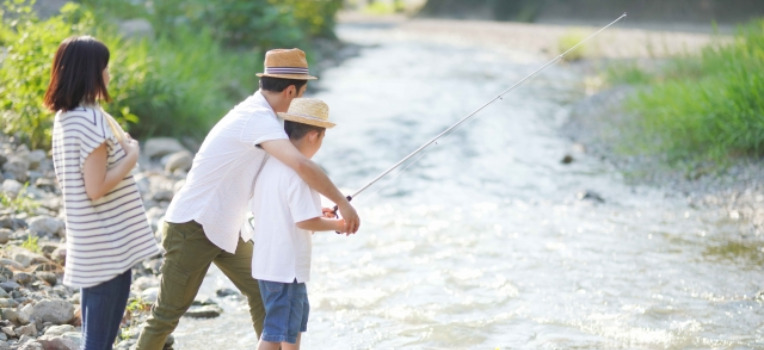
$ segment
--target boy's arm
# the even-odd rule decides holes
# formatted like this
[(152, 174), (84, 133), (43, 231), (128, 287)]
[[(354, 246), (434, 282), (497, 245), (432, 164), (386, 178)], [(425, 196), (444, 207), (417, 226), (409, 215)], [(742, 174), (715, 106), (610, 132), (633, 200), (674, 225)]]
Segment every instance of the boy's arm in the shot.
[(323, 217), (316, 217), (311, 219), (306, 220), (296, 223), (296, 226), (301, 229), (311, 231), (341, 231), (345, 226), (345, 219), (331, 219)]
[(337, 205), (343, 218), (344, 227), (341, 227), (338, 231), (335, 227), (326, 230), (335, 230), (339, 232), (348, 233), (355, 233), (359, 229), (360, 223), (360, 219), (355, 210), (346, 198), (336, 187), (321, 169), (313, 162), (300, 153), (289, 140), (284, 139), (263, 142), (260, 145), (266, 152), (291, 168), (312, 188), (326, 197)]

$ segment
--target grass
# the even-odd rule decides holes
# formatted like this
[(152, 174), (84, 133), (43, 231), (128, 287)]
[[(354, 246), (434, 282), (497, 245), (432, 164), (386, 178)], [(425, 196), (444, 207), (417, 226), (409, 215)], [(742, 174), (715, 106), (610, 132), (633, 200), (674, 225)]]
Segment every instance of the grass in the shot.
[[(566, 33), (559, 37), (557, 42), (558, 50), (560, 54), (572, 48), (577, 44), (586, 38), (587, 34), (582, 30), (578, 29), (574, 29)], [(566, 61), (576, 61), (585, 58), (589, 54), (587, 45), (584, 44), (566, 54), (562, 59)]]
[(2, 207), (9, 208), (18, 214), (21, 213), (34, 214), (39, 205), (39, 203), (32, 198), (32, 196), (27, 193), (27, 189), (30, 183), (26, 183), (15, 197), (10, 196), (5, 193), (0, 193), (0, 204)]
[(661, 72), (655, 74), (646, 72), (635, 65), (616, 68), (607, 74), (610, 81), (642, 86), (640, 91), (625, 103), (627, 110), (637, 113), (640, 117), (632, 134), (641, 151), (654, 154), (662, 154), (672, 163), (712, 163), (723, 166), (731, 158), (764, 156), (764, 20), (758, 20), (741, 27), (733, 42), (725, 45), (710, 45), (699, 54), (674, 58)]

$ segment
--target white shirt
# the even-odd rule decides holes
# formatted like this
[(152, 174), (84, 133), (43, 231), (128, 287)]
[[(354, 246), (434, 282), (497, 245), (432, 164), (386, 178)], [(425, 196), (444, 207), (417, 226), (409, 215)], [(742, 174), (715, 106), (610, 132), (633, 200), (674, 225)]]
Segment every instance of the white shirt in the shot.
[(295, 223), (322, 216), (320, 197), (317, 192), (313, 190), (290, 168), (274, 158), (269, 158), (265, 163), (255, 186), (251, 207), (255, 220), (254, 237), (255, 241), (252, 264), (252, 274), (254, 278), (274, 282), (291, 283), (295, 280), (299, 283), (307, 282), (310, 276), (311, 254), (312, 247), (311, 232), (298, 228)]
[[(261, 167), (267, 156), (267, 152), (255, 146), (267, 141), (287, 138), (282, 124), (262, 94), (258, 91), (236, 106), (214, 126), (205, 139), (194, 160), (184, 186), (174, 197), (166, 213), (165, 220), (172, 223), (183, 223), (193, 220), (202, 225), (206, 236), (212, 243), (230, 253), (234, 253), (240, 236), (240, 228), (246, 219), (247, 203), (251, 197), (255, 180)], [(242, 237), (245, 241), (251, 238), (244, 233)]]
[(85, 189), (83, 170), (85, 159), (98, 147), (104, 143), (107, 147), (107, 168), (112, 168), (127, 155), (111, 130), (106, 116), (98, 106), (79, 106), (71, 111), (58, 112), (55, 117), (53, 131), (53, 159), (55, 171), (63, 195), (66, 227), (66, 242), (67, 252), (63, 282), (67, 286), (79, 288), (91, 287), (112, 279), (130, 269), (139, 261), (160, 254), (160, 249), (149, 225), (141, 197), (133, 176), (128, 173), (118, 184), (102, 197), (95, 201), (88, 198)]

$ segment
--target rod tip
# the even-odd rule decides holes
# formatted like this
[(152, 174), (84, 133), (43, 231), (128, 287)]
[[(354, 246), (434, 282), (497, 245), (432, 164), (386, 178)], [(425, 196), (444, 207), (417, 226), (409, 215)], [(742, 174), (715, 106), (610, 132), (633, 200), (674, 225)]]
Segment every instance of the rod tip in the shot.
[(620, 17), (627, 17), (627, 12), (623, 12), (622, 16)]

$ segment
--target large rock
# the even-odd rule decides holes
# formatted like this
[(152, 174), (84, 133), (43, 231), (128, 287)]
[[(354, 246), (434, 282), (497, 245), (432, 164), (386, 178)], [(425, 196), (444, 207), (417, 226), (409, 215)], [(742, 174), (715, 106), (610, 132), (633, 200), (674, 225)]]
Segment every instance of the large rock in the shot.
[(30, 165), (29, 161), (25, 157), (19, 156), (11, 156), (8, 160), (3, 166), (3, 171), (14, 179), (21, 183), (26, 182), (29, 178), (28, 173)]
[(74, 317), (74, 307), (70, 302), (58, 299), (44, 299), (33, 305), (29, 304), (23, 308), (19, 313), (19, 321), (24, 324), (34, 321), (39, 323), (50, 322), (54, 324), (64, 324), (70, 322)]
[(147, 156), (151, 158), (161, 157), (170, 154), (187, 150), (175, 139), (166, 137), (161, 137), (159, 138), (154, 138), (147, 140), (143, 148), (143, 153)]
[(41, 150), (36, 150), (29, 152), (30, 153), (26, 156), (26, 160), (27, 160), (29, 165), (29, 169), (34, 170), (39, 169), (41, 164), (47, 157), (45, 151)]
[(185, 172), (189, 171), (192, 165), (193, 161), (193, 154), (188, 151), (180, 151), (169, 155), (163, 158), (162, 163), (166, 164), (165, 165), (165, 170), (170, 173), (180, 170)]
[(29, 230), (39, 236), (60, 236), (64, 235), (65, 229), (65, 225), (64, 221), (58, 218), (43, 215), (31, 218), (27, 222), (29, 226)]
[(46, 334), (36, 340), (43, 345), (45, 350), (76, 350), (80, 349), (81, 343), (81, 338), (78, 333), (72, 331), (61, 335), (52, 335)]
[(2, 184), (2, 193), (11, 198), (16, 198), (19, 194), (23, 187), (23, 185), (18, 181), (14, 179), (5, 179)]
[(11, 230), (4, 228), (0, 228), (0, 244), (6, 244), (9, 240), (11, 236), (12, 232)]

